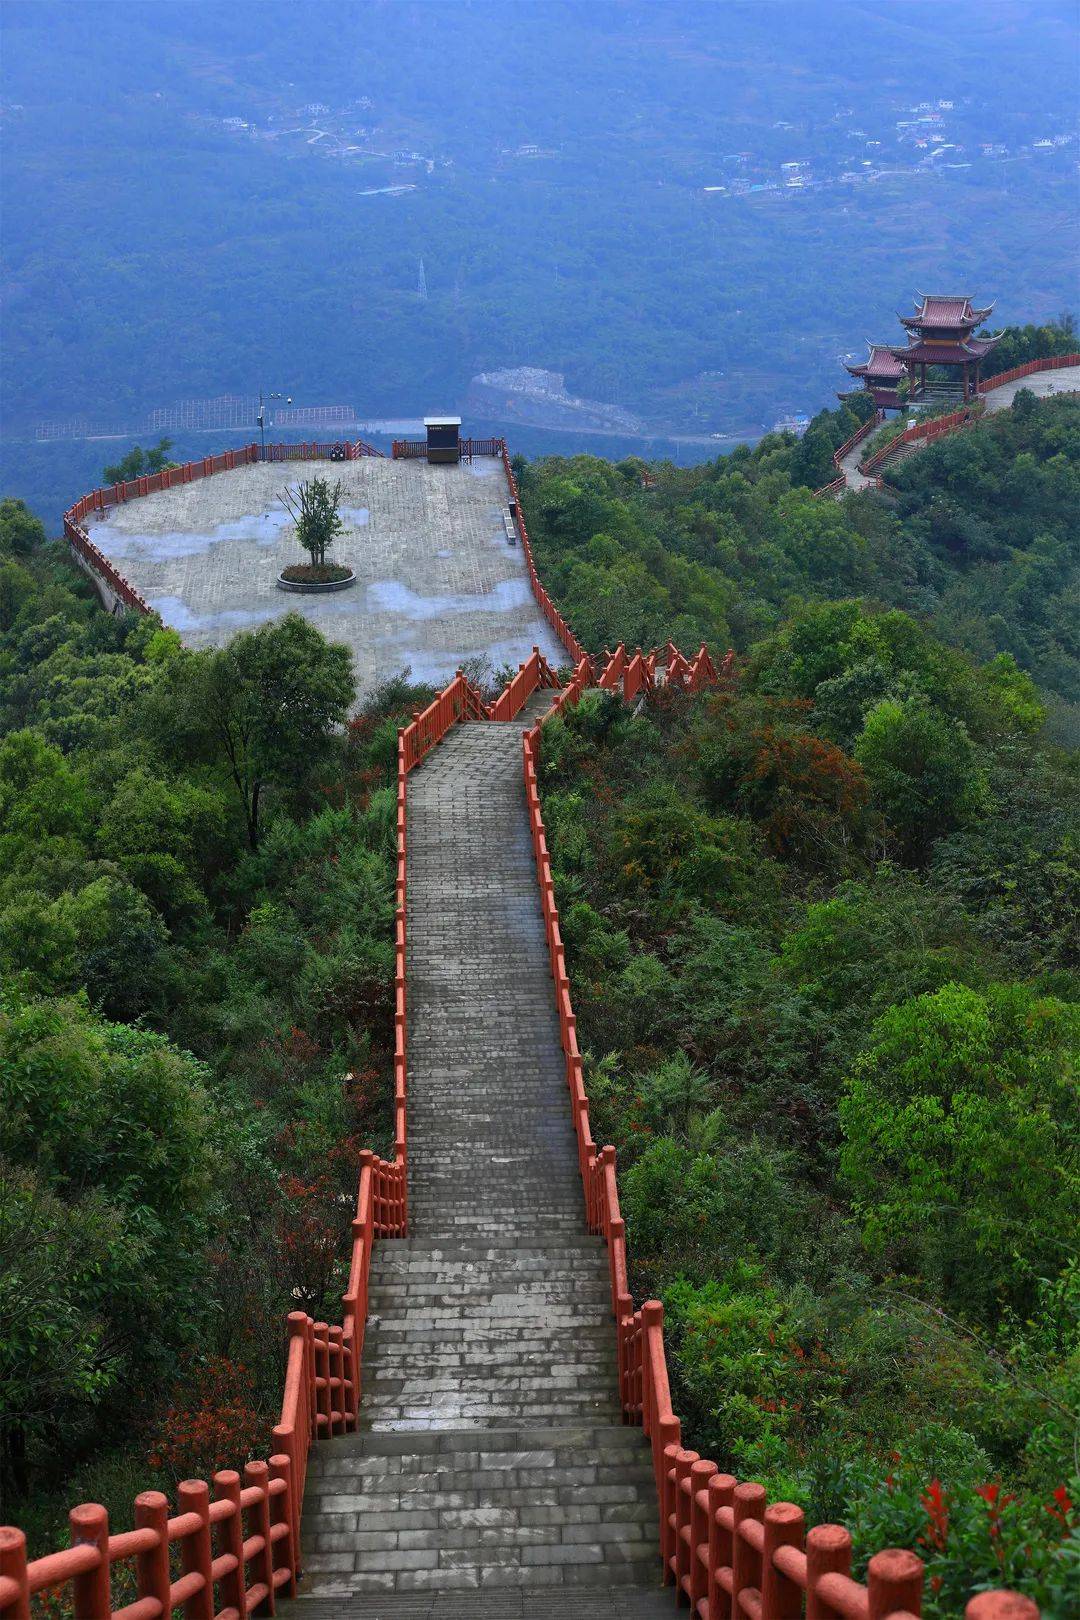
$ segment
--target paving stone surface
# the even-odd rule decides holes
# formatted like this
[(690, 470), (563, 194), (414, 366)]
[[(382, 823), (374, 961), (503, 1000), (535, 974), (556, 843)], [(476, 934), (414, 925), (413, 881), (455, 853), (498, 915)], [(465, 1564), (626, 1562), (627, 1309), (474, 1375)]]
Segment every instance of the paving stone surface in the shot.
[[(295, 610), (313, 622), (328, 638), (349, 645), (361, 693), (408, 666), (415, 680), (444, 684), (464, 660), (485, 654), (495, 667), (524, 661), (536, 644), (556, 666), (567, 657), (540, 614), (531, 592), (520, 545), (508, 545), (502, 515), (510, 497), (501, 460), (484, 457), (460, 466), (429, 467), (426, 462), (371, 458), (342, 463), (271, 463), (243, 467), (131, 501), (89, 524), (91, 538), (189, 646), (220, 645), (235, 633)], [(342, 484), (345, 529), (332, 554), (357, 572), (357, 583), (341, 593), (312, 597), (284, 593), (275, 584), (282, 568), (304, 560), (279, 492), (317, 474)]]
[(520, 733), (551, 697), (538, 693), (516, 723), (459, 725), (410, 777), (408, 795), (409, 1237), (378, 1243), (373, 1257), (359, 1429), (313, 1450), (305, 1500), (302, 1620), (329, 1620), (330, 1615), (537, 1617), (652, 1617), (673, 1607), (660, 1585), (656, 1501), (649, 1448), (640, 1430), (621, 1423), (605, 1246), (587, 1232), (523, 788)]

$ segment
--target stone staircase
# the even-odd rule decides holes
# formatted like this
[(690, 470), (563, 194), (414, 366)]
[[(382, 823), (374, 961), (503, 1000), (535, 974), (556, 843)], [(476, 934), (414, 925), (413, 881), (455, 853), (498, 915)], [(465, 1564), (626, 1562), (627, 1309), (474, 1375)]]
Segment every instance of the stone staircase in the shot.
[(304, 1512), (303, 1620), (327, 1615), (640, 1616), (671, 1612), (659, 1582), (657, 1513), (649, 1450), (640, 1430), (620, 1420), (606, 1246), (587, 1232), (522, 781), (521, 734), (551, 699), (537, 692), (515, 722), (459, 724), (410, 777), (408, 799), (409, 1237), (379, 1242), (373, 1257), (359, 1430), (313, 1449)]

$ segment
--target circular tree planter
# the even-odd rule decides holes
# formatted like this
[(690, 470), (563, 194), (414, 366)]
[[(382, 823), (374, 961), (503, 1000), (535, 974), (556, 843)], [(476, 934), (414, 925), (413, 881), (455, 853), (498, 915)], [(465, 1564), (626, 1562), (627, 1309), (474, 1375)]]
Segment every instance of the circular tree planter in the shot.
[(321, 567), (307, 564), (289, 566), (278, 575), (277, 586), (284, 591), (303, 594), (325, 594), (345, 590), (355, 583), (356, 577), (354, 571), (342, 565), (327, 564)]

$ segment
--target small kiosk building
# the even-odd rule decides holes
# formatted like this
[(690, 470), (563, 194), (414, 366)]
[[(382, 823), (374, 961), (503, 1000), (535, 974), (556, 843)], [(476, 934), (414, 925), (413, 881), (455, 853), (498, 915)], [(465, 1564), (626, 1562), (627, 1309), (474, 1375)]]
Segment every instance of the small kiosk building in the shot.
[(427, 459), (429, 464), (458, 464), (461, 458), (460, 432), (461, 416), (433, 416), (424, 418), (427, 440)]

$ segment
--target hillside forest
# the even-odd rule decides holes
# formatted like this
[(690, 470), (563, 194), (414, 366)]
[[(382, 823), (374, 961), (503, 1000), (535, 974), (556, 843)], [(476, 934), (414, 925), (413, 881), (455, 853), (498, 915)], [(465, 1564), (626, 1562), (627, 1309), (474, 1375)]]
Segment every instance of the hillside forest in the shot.
[[(735, 648), (733, 678), (698, 698), (659, 694), (639, 714), (596, 694), (544, 731), (541, 784), (597, 1136), (617, 1145), (636, 1295), (664, 1300), (678, 1409), (689, 1445), (852, 1531), (860, 1558), (881, 1545), (913, 1545), (927, 1561), (930, 1620), (955, 1614), (979, 1585), (1007, 1585), (1034, 1596), (1048, 1620), (1066, 1620), (1080, 1597), (1077, 999), (1076, 511), (1080, 509), (1080, 401), (1019, 395), (1015, 408), (928, 448), (891, 472), (899, 496), (811, 497), (858, 418), (843, 409), (693, 469), (604, 462), (585, 456), (518, 465), (541, 574), (585, 644)], [(232, 1464), (258, 1446), (280, 1398), (282, 1317), (293, 1304), (320, 1315), (340, 1293), (359, 1146), (386, 1146), (391, 1025), (395, 728), (426, 695), (397, 674), (358, 711), (346, 655), (291, 615), (212, 652), (190, 652), (155, 617), (107, 619), (72, 563), (19, 500), (0, 502), (0, 1428), (5, 1516), (27, 1527), (33, 1555), (62, 1542), (70, 1502), (100, 1499), (123, 1529), (134, 1491)]]

